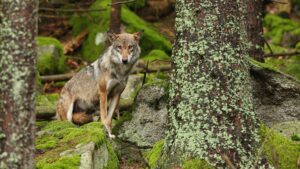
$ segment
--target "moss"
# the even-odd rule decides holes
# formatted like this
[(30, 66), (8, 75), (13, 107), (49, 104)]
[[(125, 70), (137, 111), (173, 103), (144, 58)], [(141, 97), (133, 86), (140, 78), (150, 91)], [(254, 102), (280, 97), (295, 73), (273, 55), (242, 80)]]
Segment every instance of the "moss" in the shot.
[(35, 100), (36, 106), (51, 107), (55, 107), (55, 103), (59, 98), (59, 94), (55, 93), (51, 94), (45, 94), (36, 96)]
[(166, 61), (170, 61), (171, 59), (169, 55), (164, 52), (165, 51), (155, 49), (155, 50), (150, 51), (149, 54), (144, 57), (143, 56), (143, 60), (148, 61), (161, 60)]
[(95, 12), (91, 12), (83, 14), (78, 15), (78, 14), (73, 15), (70, 21), (70, 25), (72, 26), (72, 32), (74, 36), (79, 34), (79, 33), (85, 29), (89, 29), (89, 33), (87, 38), (82, 45), (82, 48), (81, 53), (83, 58), (88, 61), (91, 62), (95, 60), (99, 57), (100, 53), (104, 51), (105, 47), (105, 43), (104, 42), (97, 45), (95, 42), (96, 37), (97, 33), (105, 33), (107, 32), (109, 28), (110, 8), (107, 8), (108, 4), (112, 2), (109, 0), (97, 0), (91, 5), (90, 9), (108, 9), (105, 11)]
[(193, 159), (191, 160), (187, 160), (183, 162), (182, 168), (185, 169), (212, 169), (215, 167), (213, 167), (208, 163), (204, 160), (197, 159)]
[[(281, 53), (288, 52), (290, 49), (282, 47), (282, 46), (271, 44), (269, 44), (270, 47), (273, 53)], [(265, 43), (264, 48), (264, 52), (267, 53), (271, 53), (271, 52), (267, 45)]]
[[(264, 25), (267, 29), (268, 30), (265, 34), (265, 37), (272, 40), (272, 43), (277, 45), (281, 44), (283, 37), (283, 36), (285, 33), (289, 33), (293, 36), (300, 36), (300, 24), (289, 19), (283, 18), (282, 18), (279, 16), (272, 14), (267, 14), (264, 19)], [(293, 47), (295, 46), (290, 46)]]
[(266, 156), (268, 160), (275, 168), (286, 169), (297, 168), (297, 162), (298, 158), (300, 155), (300, 144), (292, 141), (288, 139), (284, 136), (279, 133), (275, 132), (275, 131), (264, 126), (262, 126), (261, 129), (261, 140), (263, 144), (263, 147), (262, 145), (264, 155)]
[(148, 161), (148, 163), (150, 166), (150, 168), (155, 168), (156, 166), (156, 164), (160, 157), (165, 143), (165, 140), (161, 140), (159, 141), (154, 144), (152, 149), (144, 153), (144, 155)]
[(122, 21), (126, 26), (126, 31), (129, 32), (134, 32), (144, 30), (144, 33), (141, 39), (141, 43), (142, 55), (143, 56), (147, 55), (151, 50), (156, 49), (162, 50), (168, 54), (171, 54), (171, 43), (153, 27), (135, 14), (135, 13), (131, 11), (127, 8), (123, 6), (121, 16)]
[(36, 165), (37, 169), (77, 169), (80, 164), (80, 155), (73, 155), (75, 156), (67, 157), (62, 157), (56, 161), (52, 163), (49, 164), (48, 161), (48, 159), (45, 159), (38, 161)]
[[(114, 168), (118, 168), (118, 161), (117, 157), (112, 148), (110, 144), (106, 139), (105, 134), (102, 129), (102, 124), (98, 122), (94, 122), (78, 127), (70, 122), (62, 121), (53, 121), (42, 125), (44, 126), (41, 127), (42, 135), (37, 136), (35, 143), (36, 143), (36, 149), (40, 152), (44, 153), (37, 155), (36, 159), (37, 163), (37, 168), (42, 168), (61, 167), (62, 163), (64, 162), (66, 157), (60, 157), (59, 154), (64, 151), (70, 149), (75, 148), (76, 145), (85, 143), (94, 142), (98, 148), (105, 142), (107, 146), (110, 156), (110, 160), (106, 167)], [(77, 160), (77, 156), (73, 156), (70, 160), (74, 160), (70, 166), (71, 167), (78, 167), (80, 163), (74, 162)]]
[(53, 53), (41, 53), (37, 60), (37, 66), (39, 73), (43, 75), (48, 74), (64, 73), (65, 72), (69, 69), (67, 67), (65, 64), (67, 58), (64, 54), (62, 45), (61, 44), (57, 39), (49, 37), (37, 37), (37, 42), (38, 46), (41, 46), (54, 45), (54, 46), (58, 51), (59, 56), (53, 56)]

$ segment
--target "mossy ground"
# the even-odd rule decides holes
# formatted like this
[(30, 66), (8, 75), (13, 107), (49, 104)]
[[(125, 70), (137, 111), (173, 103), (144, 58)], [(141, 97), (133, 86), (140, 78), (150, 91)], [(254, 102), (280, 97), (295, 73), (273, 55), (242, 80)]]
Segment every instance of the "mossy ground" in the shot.
[(42, 134), (38, 135), (35, 142), (37, 154), (36, 159), (36, 167), (39, 168), (71, 168), (78, 167), (80, 163), (79, 155), (75, 155), (71, 157), (60, 157), (60, 153), (66, 150), (70, 149), (75, 148), (76, 145), (85, 143), (94, 142), (98, 148), (103, 142), (105, 142), (109, 151), (111, 159), (107, 167), (109, 166), (112, 168), (117, 168), (118, 164), (118, 160), (105, 136), (105, 134), (102, 129), (102, 124), (98, 122), (93, 122), (79, 127), (69, 122), (63, 121), (53, 121), (48, 123), (42, 122), (37, 122), (37, 124), (41, 130)]
[(150, 168), (155, 168), (157, 162), (160, 157), (164, 146), (165, 140), (161, 140), (159, 141), (154, 144), (152, 149), (144, 153), (145, 158), (147, 159), (148, 163), (150, 166)]
[(276, 132), (275, 131), (264, 126), (262, 126), (260, 131), (263, 153), (263, 155), (267, 157), (268, 161), (276, 168), (284, 169), (288, 169), (297, 168), (297, 161), (300, 155), (300, 143), (298, 142), (292, 142), (294, 141), (288, 139), (280, 133)]
[(64, 54), (62, 45), (61, 44), (57, 39), (49, 37), (37, 37), (37, 45), (40, 46), (54, 45), (55, 47), (58, 51), (59, 55), (57, 58), (55, 57), (50, 53), (43, 53), (43, 55), (39, 56), (37, 60), (37, 66), (38, 70), (41, 75), (52, 74), (63, 73), (67, 71), (69, 69), (68, 68), (65, 63), (67, 59), (67, 58)]

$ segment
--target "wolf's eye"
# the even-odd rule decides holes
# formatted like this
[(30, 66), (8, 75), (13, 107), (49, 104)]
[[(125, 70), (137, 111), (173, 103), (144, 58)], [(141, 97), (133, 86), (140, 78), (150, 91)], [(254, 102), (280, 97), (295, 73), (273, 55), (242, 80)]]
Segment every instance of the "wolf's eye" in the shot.
[(118, 45), (117, 48), (119, 50), (121, 50), (122, 46)]
[(131, 52), (133, 49), (133, 45), (129, 45), (131, 46), (128, 46), (128, 48)]

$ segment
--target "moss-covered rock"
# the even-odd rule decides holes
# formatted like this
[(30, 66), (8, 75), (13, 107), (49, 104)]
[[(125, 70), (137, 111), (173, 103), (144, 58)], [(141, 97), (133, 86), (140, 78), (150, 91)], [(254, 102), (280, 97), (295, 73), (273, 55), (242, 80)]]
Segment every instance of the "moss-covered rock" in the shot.
[(67, 58), (64, 54), (63, 52), (63, 48), (61, 44), (57, 39), (49, 37), (37, 37), (38, 53), (37, 66), (38, 70), (41, 75), (52, 74), (62, 73), (67, 72), (68, 68), (65, 63)]
[(48, 119), (55, 116), (56, 102), (57, 102), (59, 98), (59, 94), (55, 93), (51, 94), (45, 94), (37, 95), (35, 102), (36, 106), (36, 114), (37, 118), (42, 119)]
[(73, 124), (69, 122), (63, 121), (53, 121), (42, 125), (41, 130), (37, 133), (37, 137), (35, 142), (37, 154), (36, 155), (36, 167), (41, 169), (56, 168), (79, 168), (80, 164), (80, 159), (84, 150), (82, 145), (89, 144), (94, 145), (95, 149), (90, 149), (95, 151), (96, 155), (102, 152), (97, 152), (96, 153), (97, 149), (104, 148), (105, 149), (101, 151), (106, 151), (105, 157), (101, 157), (100, 161), (106, 163), (104, 164), (102, 163), (103, 168), (107, 168), (114, 169), (118, 168), (118, 161), (117, 157), (112, 148), (110, 144), (106, 139), (105, 133), (103, 132), (101, 123), (95, 122), (89, 123), (80, 127), (78, 127)]
[(184, 169), (213, 169), (214, 167), (209, 164), (209, 163), (204, 160), (200, 159), (190, 159), (192, 160), (187, 160), (183, 162), (182, 167)]
[(261, 126), (261, 138), (263, 153), (263, 155), (267, 157), (268, 161), (276, 168), (284, 169), (288, 169), (297, 168), (297, 161), (300, 155), (300, 144), (292, 141), (287, 138), (279, 133), (273, 130), (263, 126), (262, 128)]
[[(107, 8), (107, 11), (95, 12), (91, 12), (87, 14), (74, 15), (70, 21), (72, 28), (73, 36), (78, 34), (85, 29), (89, 29), (89, 33), (87, 38), (84, 42), (81, 49), (81, 53), (83, 58), (88, 61), (91, 62), (97, 59), (101, 53), (105, 50), (106, 44), (105, 42), (106, 38), (106, 33), (109, 29), (110, 15), (110, 10), (106, 7), (112, 2), (109, 0), (97, 0), (91, 5), (90, 9), (98, 9)], [(139, 17), (129, 9), (125, 5), (122, 8), (122, 16), (121, 20), (126, 26), (126, 31), (131, 32), (139, 31), (144, 30), (144, 34), (141, 40), (142, 56), (146, 55), (150, 51), (154, 49), (160, 49), (164, 51), (169, 54), (171, 53), (171, 43), (149, 24)]]

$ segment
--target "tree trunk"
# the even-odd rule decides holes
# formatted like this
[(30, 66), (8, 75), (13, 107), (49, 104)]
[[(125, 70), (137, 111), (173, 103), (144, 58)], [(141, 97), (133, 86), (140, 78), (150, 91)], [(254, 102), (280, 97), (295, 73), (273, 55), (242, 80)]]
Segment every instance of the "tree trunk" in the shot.
[(121, 4), (115, 4), (119, 2), (118, 0), (112, 0), (111, 14), (110, 23), (110, 31), (114, 33), (120, 33), (121, 23)]
[(263, 37), (263, 26), (262, 19), (263, 5), (263, 1), (261, 0), (255, 0), (251, 1), (247, 1), (247, 11), (246, 16), (247, 14), (247, 19), (245, 23), (246, 26), (247, 24), (247, 35), (249, 40), (251, 44), (251, 46), (248, 51), (249, 51), (249, 55), (255, 59), (256, 60), (262, 62), (264, 62), (263, 51), (264, 42)]
[(17, 168), (30, 169), (34, 168), (34, 126), (35, 118), (34, 108), (35, 72), (36, 53), (35, 48), (35, 38), (37, 31), (37, 18), (38, 0), (24, 0), (18, 1), (2, 0), (0, 14), (2, 15), (1, 19), (0, 38), (0, 91), (0, 168), (19, 169)]
[(169, 119), (168, 123), (169, 127), (166, 140), (164, 152), (158, 164), (158, 168), (168, 168), (177, 167), (183, 164), (185, 160), (192, 159), (197, 159), (206, 161), (215, 167), (244, 168), (249, 168), (258, 165), (256, 151), (259, 145), (258, 122), (253, 108), (252, 101), (251, 90), (249, 80), (249, 66), (246, 59), (248, 55), (248, 48), (247, 29), (245, 24), (247, 7), (248, 1), (244, 0), (240, 1), (232, 0), (221, 1), (207, 0), (176, 0), (176, 41), (174, 45), (172, 58), (174, 63), (170, 84)]

